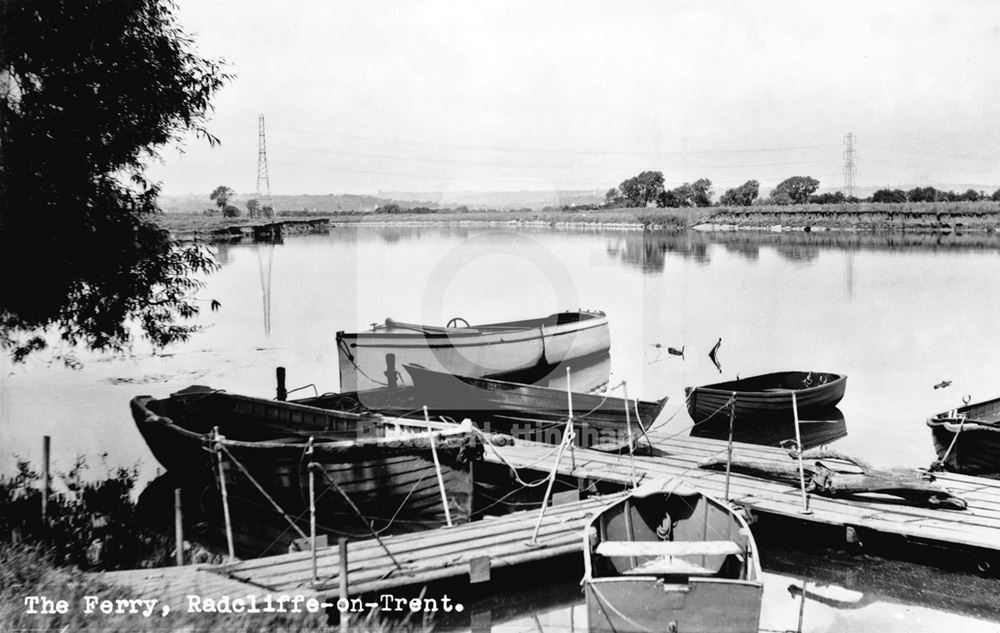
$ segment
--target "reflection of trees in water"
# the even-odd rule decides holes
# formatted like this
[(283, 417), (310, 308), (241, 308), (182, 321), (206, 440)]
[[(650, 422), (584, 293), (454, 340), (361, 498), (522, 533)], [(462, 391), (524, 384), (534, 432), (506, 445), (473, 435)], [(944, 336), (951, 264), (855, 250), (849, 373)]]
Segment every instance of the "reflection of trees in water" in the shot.
[(640, 267), (645, 272), (663, 272), (666, 254), (677, 254), (685, 258), (690, 258), (699, 263), (707, 264), (709, 260), (708, 251), (708, 241), (704, 235), (693, 231), (679, 232), (662, 232), (643, 231), (639, 233), (621, 235), (616, 239), (609, 242), (606, 251), (609, 256), (618, 258), (623, 263)]
[(216, 260), (220, 266), (224, 266), (230, 264), (230, 258), (229, 254), (230, 244), (225, 242), (220, 242), (218, 243), (214, 243), (211, 247)]
[(618, 235), (609, 239), (606, 250), (609, 257), (618, 259), (626, 264), (640, 267), (644, 272), (659, 272), (663, 270), (665, 257), (669, 254), (692, 259), (699, 263), (709, 263), (708, 247), (716, 244), (751, 261), (758, 260), (762, 248), (772, 248), (780, 257), (792, 261), (814, 261), (823, 250), (855, 251), (860, 250), (895, 250), (899, 249), (931, 251), (948, 250), (1000, 250), (1000, 235), (985, 233), (964, 234), (960, 233), (865, 233), (841, 231), (817, 232), (794, 231), (786, 232), (754, 231), (731, 231), (705, 232), (689, 230), (685, 232), (665, 232), (645, 231), (641, 233)]

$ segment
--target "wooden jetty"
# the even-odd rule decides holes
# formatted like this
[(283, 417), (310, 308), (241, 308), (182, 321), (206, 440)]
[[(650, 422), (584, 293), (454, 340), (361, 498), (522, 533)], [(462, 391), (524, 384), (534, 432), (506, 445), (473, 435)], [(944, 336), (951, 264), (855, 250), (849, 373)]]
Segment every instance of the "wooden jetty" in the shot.
[[(900, 536), (912, 541), (949, 548), (965, 548), (1000, 555), (1000, 481), (952, 474), (935, 473), (938, 484), (967, 501), (968, 509), (961, 511), (906, 505), (891, 499), (833, 498), (810, 494), (808, 512), (804, 512), (800, 489), (796, 486), (733, 472), (730, 484), (730, 498), (754, 513), (791, 518), (806, 522)], [(635, 477), (641, 481), (657, 478), (676, 478), (699, 491), (719, 497), (724, 497), (726, 473), (698, 468), (701, 461), (726, 454), (727, 443), (719, 440), (690, 437), (653, 437), (652, 442), (661, 454), (654, 457), (634, 456)], [(618, 455), (577, 448), (572, 460), (565, 454), (557, 467), (560, 474), (574, 476), (584, 481), (608, 481), (628, 485), (632, 480), (633, 467), (628, 455)], [(485, 456), (487, 460), (540, 471), (551, 470), (554, 458), (551, 445), (518, 440), (516, 445), (508, 447), (487, 446)], [(789, 463), (788, 452), (780, 448), (734, 443), (733, 458), (749, 457), (759, 460)]]
[[(468, 575), (471, 583), (488, 581), (492, 569), (528, 563), (582, 551), (582, 530), (598, 511), (623, 497), (616, 494), (554, 506), (548, 509), (534, 543), (529, 543), (539, 515), (538, 511), (523, 511), (469, 523), (426, 531), (349, 542), (347, 546), (347, 574), (350, 596), (386, 590)], [(303, 593), (313, 591), (327, 597), (338, 597), (340, 558), (338, 546), (316, 550), (317, 583), (313, 582), (311, 553), (307, 551), (260, 558), (212, 568), (213, 572), (277, 592)]]

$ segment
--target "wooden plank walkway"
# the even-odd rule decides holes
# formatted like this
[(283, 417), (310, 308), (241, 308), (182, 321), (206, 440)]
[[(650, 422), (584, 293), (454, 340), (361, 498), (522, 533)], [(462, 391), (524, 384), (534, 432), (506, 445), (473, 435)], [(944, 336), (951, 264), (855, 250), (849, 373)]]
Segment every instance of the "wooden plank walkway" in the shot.
[[(472, 566), (488, 565), (491, 569), (516, 565), (582, 551), (583, 529), (596, 512), (622, 495), (608, 495), (550, 507), (547, 511), (535, 545), (528, 545), (539, 514), (537, 510), (523, 511), (446, 528), (382, 537), (384, 548), (374, 538), (348, 542), (348, 569), (349, 591), (352, 596), (374, 591), (380, 591), (470, 574)], [(336, 598), (339, 584), (339, 547), (329, 547), (317, 551), (318, 583), (313, 585), (310, 552), (300, 552), (266, 557), (213, 568), (215, 572), (241, 582), (249, 582), (279, 592), (303, 593), (312, 590), (328, 598)], [(386, 553), (387, 548), (399, 564), (398, 569)]]
[[(887, 500), (868, 500), (856, 498), (834, 498), (811, 495), (809, 501), (810, 514), (803, 514), (799, 487), (734, 472), (730, 483), (730, 498), (755, 512), (776, 515), (829, 525), (859, 527), (887, 534), (893, 534), (948, 547), (962, 546), (1000, 552), (1000, 481), (944, 473), (938, 474), (938, 483), (968, 502), (968, 509), (963, 511), (918, 507)], [(698, 469), (699, 462), (711, 457), (725, 457), (727, 442), (706, 438), (653, 436), (651, 441), (666, 454), (653, 457), (635, 456), (635, 470), (640, 482), (658, 478), (674, 478), (695, 489), (721, 498), (725, 491), (725, 475), (723, 471)], [(568, 451), (559, 464), (559, 473), (592, 480), (611, 481), (627, 485), (631, 479), (630, 457), (576, 448), (574, 471)], [(485, 458), (489, 461), (542, 471), (550, 471), (555, 457), (551, 445), (518, 440), (514, 445), (503, 447), (487, 446)], [(743, 457), (793, 463), (784, 449), (747, 444), (734, 443), (734, 460)]]

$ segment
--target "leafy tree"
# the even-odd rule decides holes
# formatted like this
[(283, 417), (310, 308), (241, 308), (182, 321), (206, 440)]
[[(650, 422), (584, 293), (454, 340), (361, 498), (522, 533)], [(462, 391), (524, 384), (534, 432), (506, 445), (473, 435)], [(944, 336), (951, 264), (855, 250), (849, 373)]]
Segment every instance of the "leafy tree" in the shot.
[(164, 145), (190, 132), (214, 145), (219, 141), (204, 128), (211, 98), (228, 79), (219, 62), (198, 57), (191, 39), (177, 26), (170, 0), (89, 0), (85, 2), (5, 2), (0, 5), (0, 271), (0, 344), (18, 360), (48, 344), (47, 333), (56, 333), (70, 345), (81, 343), (98, 350), (125, 350), (133, 340), (132, 324), (157, 347), (187, 338), (195, 327), (177, 323), (199, 312), (192, 296), (202, 285), (193, 276), (215, 270), (215, 261), (204, 247), (176, 242), (155, 221), (159, 185), (146, 180), (144, 166)]
[(907, 193), (899, 189), (890, 189), (886, 188), (875, 192), (872, 197), (872, 201), (878, 203), (901, 203), (907, 201)]
[(605, 195), (605, 206), (610, 207), (618, 206), (624, 203), (625, 199), (617, 187), (613, 187), (607, 191)]
[(273, 218), (274, 214), (274, 208), (270, 205), (266, 205), (262, 207), (261, 211), (264, 217), (269, 218)]
[(257, 216), (260, 212), (260, 202), (256, 199), (249, 199), (245, 204), (248, 213), (248, 217), (253, 218)]
[(811, 177), (805, 176), (795, 176), (787, 179), (778, 184), (771, 193), (771, 202), (775, 204), (801, 204), (807, 202), (810, 195), (811, 195), (819, 188), (819, 181)]
[(982, 197), (980, 193), (975, 190), (970, 188), (967, 191), (960, 195), (960, 200), (974, 202), (979, 201)]
[(618, 188), (624, 201), (630, 206), (645, 207), (655, 203), (664, 190), (664, 178), (662, 172), (656, 171), (644, 171), (636, 176), (621, 182)]
[(991, 200), (996, 201), (1000, 201), (1000, 189), (996, 189), (991, 196)]
[(939, 193), (934, 187), (928, 187), (917, 187), (907, 192), (907, 200), (911, 202), (935, 202)]
[(241, 213), (240, 208), (234, 205), (230, 205), (226, 204), (222, 209), (222, 213), (223, 217), (230, 218), (240, 217)]
[(660, 196), (660, 206), (679, 207), (706, 207), (711, 205), (711, 198), (712, 194), (711, 181), (707, 179), (700, 179), (692, 183), (685, 183)]
[(809, 203), (818, 204), (841, 204), (847, 201), (843, 192), (838, 191), (836, 192), (826, 192), (822, 194), (813, 195), (809, 197)]
[(749, 180), (738, 187), (727, 190), (720, 198), (720, 204), (727, 206), (750, 206), (759, 194), (759, 182), (755, 180)]
[(230, 199), (235, 195), (235, 191), (229, 187), (225, 186), (217, 186), (209, 196), (222, 211), (229, 203)]

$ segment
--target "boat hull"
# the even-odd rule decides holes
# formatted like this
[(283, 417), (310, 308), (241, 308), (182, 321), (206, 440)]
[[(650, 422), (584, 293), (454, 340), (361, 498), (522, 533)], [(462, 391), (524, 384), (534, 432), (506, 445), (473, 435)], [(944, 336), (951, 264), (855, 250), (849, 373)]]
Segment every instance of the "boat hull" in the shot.
[(719, 633), (755, 633), (758, 629), (763, 590), (762, 573), (755, 541), (745, 520), (725, 503), (686, 488), (676, 480), (658, 480), (635, 488), (626, 498), (603, 509), (589, 524), (584, 537), (584, 578), (589, 630), (603, 632), (633, 632), (664, 631)]
[[(440, 328), (399, 324), (391, 321), (370, 331), (357, 333), (337, 332), (338, 361), (341, 391), (359, 391), (390, 385), (398, 378), (399, 367), (405, 363), (416, 363), (433, 370), (473, 377), (500, 375), (522, 372), (579, 358), (595, 357), (607, 353), (610, 343), (607, 318), (601, 312), (573, 312), (555, 314), (542, 319), (483, 325), (463, 328)], [(393, 356), (393, 369), (389, 367), (388, 354)]]
[[(569, 398), (566, 391), (544, 387), (484, 378), (463, 377), (435, 371), (408, 363), (404, 368), (413, 381), (415, 401), (437, 411), (449, 411), (490, 426), (489, 430), (506, 433), (520, 438), (555, 443), (561, 442), (563, 425), (569, 416)], [(628, 401), (607, 395), (572, 392), (574, 423), (579, 444), (587, 447), (602, 444), (628, 445), (629, 423), (635, 436), (652, 424), (665, 405), (667, 398), (656, 401)], [(555, 432), (539, 435), (540, 430), (551, 430)]]
[[(308, 534), (310, 488), (309, 463), (314, 463), (313, 473), (318, 531), (325, 535), (370, 536), (371, 529), (403, 532), (445, 524), (445, 510), (430, 444), (415, 435), (385, 436), (386, 428), (377, 416), (355, 415), (289, 403), (207, 391), (200, 393), (178, 394), (162, 401), (140, 396), (132, 401), (133, 418), (155, 457), (182, 488), (195, 492), (209, 508), (210, 519), (221, 523), (221, 490), (216, 452), (206, 449), (211, 446), (209, 430), (217, 428), (226, 441), (221, 463), (233, 524), (268, 522), (289, 527), (282, 514), (297, 518), (299, 529)], [(471, 516), (474, 487), (471, 462), (476, 446), (471, 435), (441, 437), (435, 445), (452, 522), (463, 522)], [(316, 450), (309, 456), (305, 450), (309, 436), (316, 437)], [(289, 543), (300, 535), (290, 527), (281, 537)]]
[(779, 372), (738, 380), (687, 389), (687, 408), (692, 419), (696, 424), (724, 419), (728, 421), (730, 410), (728, 404), (731, 397), (735, 399), (734, 421), (758, 420), (763, 418), (792, 420), (793, 415), (792, 396), (794, 392), (800, 418), (818, 415), (833, 409), (844, 396), (846, 388), (846, 376), (819, 372)]
[(617, 578), (592, 580), (585, 585), (589, 632), (625, 633), (642, 633), (673, 630), (688, 633), (758, 633), (761, 600), (763, 588), (761, 584), (737, 580), (693, 579), (686, 585), (669, 585), (652, 578)]
[(1000, 398), (969, 405), (936, 415), (926, 421), (932, 432), (932, 438), (939, 465), (949, 472), (973, 475), (990, 475), (1000, 473)]

